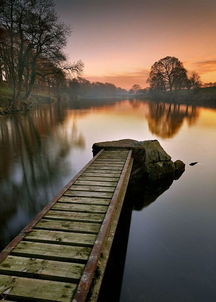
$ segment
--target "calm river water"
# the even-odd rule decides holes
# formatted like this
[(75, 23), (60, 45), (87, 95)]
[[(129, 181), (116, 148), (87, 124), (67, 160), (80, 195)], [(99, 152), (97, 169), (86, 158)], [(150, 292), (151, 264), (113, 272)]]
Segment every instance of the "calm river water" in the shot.
[[(182, 105), (150, 103), (146, 101), (132, 101), (124, 100), (119, 102), (105, 101), (73, 103), (69, 105), (45, 105), (26, 114), (0, 118), (0, 247), (3, 248), (68, 181), (79, 171), (82, 166), (92, 158), (91, 147), (94, 142), (127, 138), (139, 140), (158, 139), (166, 151), (171, 155), (173, 160), (180, 159), (186, 163), (186, 170), (179, 180), (173, 182), (169, 189), (156, 198), (156, 200), (147, 206), (136, 207), (132, 212), (128, 244), (120, 297), (120, 302), (211, 302), (216, 301), (216, 189), (216, 110)], [(196, 161), (198, 165), (192, 166), (188, 164)]]

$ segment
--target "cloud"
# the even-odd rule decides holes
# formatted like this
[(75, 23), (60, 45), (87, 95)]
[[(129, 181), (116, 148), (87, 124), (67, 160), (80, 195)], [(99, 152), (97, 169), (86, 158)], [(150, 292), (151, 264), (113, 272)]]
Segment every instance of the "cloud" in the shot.
[(148, 77), (149, 73), (149, 70), (145, 69), (143, 69), (143, 70), (131, 72), (119, 73), (110, 74), (102, 76), (97, 76), (91, 75), (87, 76), (86, 74), (86, 78), (91, 81), (108, 82), (115, 84), (117, 86), (128, 89), (132, 87), (132, 85), (137, 84), (138, 84), (143, 88), (147, 87), (147, 85), (146, 81)]
[(215, 72), (216, 70), (216, 59), (212, 59), (214, 60), (206, 60), (195, 62), (192, 64), (195, 66), (195, 70), (199, 73), (201, 74), (209, 72)]

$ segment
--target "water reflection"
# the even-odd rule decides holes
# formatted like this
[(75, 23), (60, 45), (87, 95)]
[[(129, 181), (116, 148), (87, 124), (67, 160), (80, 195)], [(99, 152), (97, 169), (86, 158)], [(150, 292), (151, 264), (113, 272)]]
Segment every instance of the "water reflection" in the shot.
[(137, 211), (139, 211), (148, 206), (155, 201), (162, 194), (167, 190), (169, 189), (173, 182), (173, 179), (167, 179), (167, 180), (159, 182), (152, 182), (136, 184), (135, 188), (134, 185), (128, 187), (128, 200), (133, 201), (133, 209)]
[[(60, 102), (54, 105), (47, 104), (24, 115), (17, 115), (0, 118), (0, 191), (1, 197), (0, 204), (1, 208), (0, 217), (0, 241), (2, 246), (12, 238), (55, 194), (91, 156), (91, 147), (94, 142), (99, 141), (118, 139), (127, 137), (140, 140), (146, 139), (147, 124), (151, 132), (148, 138), (169, 138), (178, 134), (185, 120), (190, 128), (199, 118), (200, 109), (192, 106), (149, 102), (145, 101), (133, 100), (116, 101), (112, 100), (85, 100), (72, 102), (68, 101), (66, 105)], [(141, 201), (136, 203), (138, 209), (149, 203), (148, 190), (146, 190)], [(161, 192), (157, 186), (150, 194), (154, 193)], [(75, 150), (85, 150), (81, 156)]]
[(75, 119), (69, 132), (59, 126), (64, 122), (66, 114), (59, 104), (55, 106), (49, 106), (45, 108), (36, 110), (26, 115), (18, 115), (7, 118), (0, 123), (0, 143), (1, 147), (0, 176), (0, 187), (1, 197), (0, 204), (1, 208), (0, 217), (0, 246), (4, 246), (9, 239), (16, 235), (17, 231), (23, 227), (57, 192), (67, 176), (72, 174), (73, 167), (69, 164), (67, 158), (72, 147), (83, 149), (85, 146), (85, 141), (82, 135), (78, 132)]
[(150, 131), (154, 134), (162, 138), (171, 138), (176, 135), (182, 126), (184, 121), (187, 121), (188, 125), (191, 126), (195, 123), (199, 116), (199, 111), (196, 107), (192, 106), (175, 104), (157, 103), (149, 103), (149, 113), (148, 118), (147, 116)]
[[(215, 287), (216, 275), (211, 263), (215, 263), (215, 193), (215, 174), (216, 110), (173, 104), (150, 103), (146, 101), (128, 100), (114, 102), (113, 100), (103, 101), (84, 100), (76, 103), (69, 103), (66, 108), (61, 104), (46, 106), (23, 115), (0, 118), (0, 234), (1, 246), (5, 245), (53, 196), (91, 157), (91, 147), (94, 142), (127, 138), (142, 140), (159, 138), (162, 146), (176, 159), (182, 159), (187, 163), (198, 160), (200, 164), (193, 167), (187, 166), (186, 171), (178, 182), (162, 184), (146, 188), (142, 187), (133, 197), (134, 212), (131, 208), (132, 203), (128, 203), (127, 214), (124, 214), (124, 228), (118, 235), (117, 248), (121, 251), (113, 253), (118, 257), (114, 263), (108, 279), (108, 292), (107, 301), (119, 301), (122, 273), (124, 268), (123, 283), (120, 301), (133, 302), (136, 295), (136, 301), (183, 301), (192, 302), (215, 301)], [(124, 267), (124, 259), (127, 248), (126, 264)], [(115, 288), (115, 295), (109, 288)], [(129, 242), (127, 249), (128, 232)], [(105, 298), (100, 301), (106, 302)]]
[[(99, 297), (98, 302), (107, 302), (111, 301), (116, 302), (120, 301), (120, 298), (122, 286), (124, 269), (126, 257), (130, 228), (131, 222), (131, 218), (133, 210), (140, 211), (152, 203), (162, 194), (169, 189), (173, 182), (173, 179), (167, 179), (166, 181), (158, 183), (159, 182), (152, 182), (144, 183), (142, 182), (134, 184), (134, 182), (129, 184), (124, 205), (113, 244), (110, 257), (105, 274), (102, 284), (101, 291)], [(112, 288), (112, 291), (109, 290)]]

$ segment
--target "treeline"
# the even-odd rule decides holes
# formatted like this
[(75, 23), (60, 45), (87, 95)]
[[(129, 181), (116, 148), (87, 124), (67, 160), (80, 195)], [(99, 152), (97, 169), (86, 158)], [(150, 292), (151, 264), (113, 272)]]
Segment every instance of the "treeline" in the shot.
[(127, 94), (127, 90), (117, 87), (113, 84), (109, 83), (93, 82), (91, 82), (81, 77), (77, 77), (72, 80), (68, 80), (67, 83), (67, 87), (65, 90), (68, 94), (74, 97), (81, 98), (98, 98), (111, 98), (122, 97)]
[(70, 65), (66, 65), (66, 59), (62, 49), (65, 46), (67, 37), (70, 32), (66, 25), (59, 22), (55, 11), (54, 2), (51, 0), (2, 0), (0, 14), (0, 84), (5, 81), (12, 91), (10, 106), (15, 108), (19, 106), (21, 102), (29, 99), (31, 95), (34, 85), (41, 86), (58, 87), (65, 83), (67, 72), (78, 73), (82, 70), (83, 66), (82, 62), (78, 62)]
[(129, 91), (129, 95), (133, 97), (135, 96), (142, 99), (149, 99), (158, 102), (167, 102), (179, 104), (183, 104), (198, 105), (205, 106), (216, 107), (216, 83), (212, 82), (208, 83), (202, 83), (199, 76), (196, 72), (188, 73), (183, 64), (178, 58), (168, 56), (157, 61), (152, 65), (147, 82), (149, 85), (149, 87), (142, 89), (140, 85), (134, 84)]

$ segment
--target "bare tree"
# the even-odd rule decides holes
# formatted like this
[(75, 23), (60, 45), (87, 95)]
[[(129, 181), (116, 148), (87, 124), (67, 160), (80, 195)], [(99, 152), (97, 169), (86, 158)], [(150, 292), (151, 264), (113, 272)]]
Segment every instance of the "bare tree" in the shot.
[[(61, 50), (66, 43), (66, 38), (70, 31), (68, 27), (59, 22), (56, 14), (54, 4), (52, 0), (3, 0), (0, 13), (0, 26), (7, 35), (2, 44), (0, 40), (0, 53), (3, 59), (5, 68), (8, 72), (9, 76), (9, 82), (13, 90), (13, 94), (12, 105), (15, 106), (19, 103), (21, 99), (28, 99), (31, 95), (32, 90), (36, 79), (42, 71), (41, 66), (41, 60), (46, 60), (54, 67), (52, 72), (60, 74), (60, 69), (70, 69), (78, 72), (82, 69), (80, 62), (73, 64), (69, 68), (61, 65), (66, 59)], [(23, 89), (25, 86), (25, 92)]]
[(200, 76), (195, 72), (194, 71), (189, 79), (188, 83), (188, 87), (189, 89), (193, 89), (201, 87), (202, 83), (201, 84)]
[(141, 90), (141, 86), (139, 84), (135, 84), (131, 87), (130, 91), (132, 94), (136, 94), (140, 91), (138, 90)]
[(164, 90), (168, 90), (171, 91), (174, 89), (181, 89), (186, 87), (187, 85), (188, 78), (187, 77), (187, 72), (182, 63), (177, 58), (168, 56), (154, 63), (151, 69), (149, 77), (147, 81), (152, 89)]

